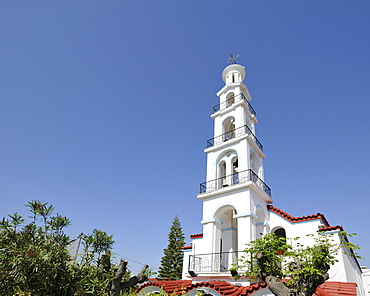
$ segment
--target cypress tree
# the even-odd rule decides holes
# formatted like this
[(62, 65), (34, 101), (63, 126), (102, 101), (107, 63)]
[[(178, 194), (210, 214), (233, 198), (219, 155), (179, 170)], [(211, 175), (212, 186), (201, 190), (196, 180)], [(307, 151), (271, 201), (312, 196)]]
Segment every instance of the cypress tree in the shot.
[(185, 243), (185, 239), (184, 234), (182, 231), (181, 225), (177, 216), (177, 214), (172, 223), (168, 237), (168, 246), (164, 250), (164, 255), (161, 260), (161, 265), (159, 269), (159, 277), (168, 278), (172, 280), (181, 279), (183, 263), (183, 252), (182, 248)]

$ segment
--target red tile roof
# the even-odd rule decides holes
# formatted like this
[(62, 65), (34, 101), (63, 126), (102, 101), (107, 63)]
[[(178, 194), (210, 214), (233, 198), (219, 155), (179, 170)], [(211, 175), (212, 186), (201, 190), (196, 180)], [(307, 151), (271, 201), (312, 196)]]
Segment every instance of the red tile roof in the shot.
[[(247, 286), (237, 286), (228, 282), (222, 281), (207, 281), (194, 283), (190, 280), (179, 280), (175, 281), (164, 281), (148, 282), (142, 285), (138, 289), (138, 293), (146, 287), (155, 286), (162, 288), (168, 295), (175, 294), (179, 295), (184, 292), (186, 293), (196, 288), (207, 287), (212, 289), (224, 296), (249, 296), (259, 290), (267, 287), (267, 284), (263, 282)], [(317, 296), (356, 296), (356, 283), (332, 282), (326, 282), (318, 288), (316, 292)]]
[(178, 295), (182, 294), (184, 292), (186, 293), (194, 289), (204, 287), (211, 288), (219, 293), (224, 296), (248, 296), (262, 288), (268, 287), (266, 283), (261, 283), (255, 284), (248, 286), (237, 286), (225, 281), (207, 281), (195, 283), (192, 284), (192, 280), (180, 280), (176, 281), (163, 281), (149, 282), (142, 285), (138, 288), (138, 293), (142, 290), (147, 287), (154, 286), (162, 288), (169, 296), (174, 293)]
[(296, 217), (293, 216), (271, 205), (267, 205), (267, 209), (272, 212), (277, 214), (290, 222), (294, 223), (306, 221), (321, 219), (323, 223), (327, 226), (329, 226), (329, 224), (324, 215), (320, 213), (315, 214), (306, 216)]
[(335, 225), (337, 226), (333, 226), (323, 227), (318, 230), (322, 231), (332, 231), (337, 230), (344, 231), (343, 227), (339, 225)]
[(188, 245), (190, 246), (184, 246), (183, 245), (182, 250), (188, 250), (192, 249), (192, 245)]
[(319, 287), (324, 290), (328, 295), (349, 296), (356, 295), (356, 290), (357, 284), (355, 283), (335, 282), (326, 282)]
[(177, 280), (173, 281), (165, 281), (147, 282), (140, 286), (139, 285), (138, 292), (139, 292), (145, 288), (148, 287), (154, 286), (158, 287), (162, 289), (169, 295), (173, 294), (173, 293), (177, 294), (181, 294), (183, 290), (184, 291), (187, 291), (187, 287), (191, 286), (192, 281), (190, 280)]
[(192, 239), (203, 238), (203, 233), (199, 233), (201, 234), (196, 234), (190, 235), (191, 240)]

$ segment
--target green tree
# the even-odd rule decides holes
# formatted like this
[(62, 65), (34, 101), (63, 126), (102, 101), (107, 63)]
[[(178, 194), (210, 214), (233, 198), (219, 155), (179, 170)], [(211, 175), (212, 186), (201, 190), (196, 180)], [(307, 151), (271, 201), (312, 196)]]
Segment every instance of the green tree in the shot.
[[(112, 248), (114, 243), (113, 238), (103, 231), (95, 229), (91, 235), (85, 235), (81, 233), (77, 240), (73, 240), (63, 231), (70, 223), (69, 219), (60, 215), (52, 216), (54, 207), (38, 200), (27, 203), (31, 213), (31, 222), (27, 223), (25, 219), (17, 213), (11, 215), (0, 222), (0, 295), (54, 296), (77, 295), (102, 295), (119, 296), (122, 290), (126, 290), (135, 285), (146, 280), (145, 272), (147, 265), (143, 268), (142, 272), (137, 276), (129, 278), (129, 272), (126, 268), (128, 262), (122, 259), (118, 267), (112, 266), (111, 259)], [(73, 244), (77, 244), (77, 251), (72, 255)], [(80, 253), (78, 249), (81, 243), (83, 247)]]
[(316, 236), (310, 234), (315, 243), (307, 247), (299, 243), (300, 238), (295, 238), (288, 242), (285, 238), (277, 237), (273, 232), (248, 244), (238, 265), (233, 270), (243, 270), (242, 275), (248, 276), (251, 281), (259, 279), (266, 282), (272, 293), (277, 296), (287, 296), (291, 295), (304, 296), (312, 296), (315, 292), (318, 286), (324, 283), (329, 277), (328, 271), (331, 265), (337, 262), (336, 256), (341, 248), (348, 254), (356, 257), (361, 258), (351, 250), (358, 249), (358, 247), (348, 242), (345, 232), (340, 232), (338, 241), (333, 234), (328, 234), (320, 233)]
[(70, 264), (71, 258), (68, 248), (70, 244), (70, 239), (64, 232), (64, 228), (70, 224), (69, 219), (60, 215), (50, 216), (54, 209), (46, 203), (38, 201), (32, 201), (27, 204), (32, 214), (30, 223), (25, 224), (25, 219), (17, 213), (10, 215), (8, 219), (4, 218), (0, 224), (0, 295), (13, 295), (17, 293), (22, 293), (25, 295), (72, 295), (76, 289), (78, 284), (78, 277), (75, 276), (75, 267)]
[(181, 278), (183, 263), (183, 252), (182, 248), (185, 243), (185, 239), (178, 216), (176, 216), (173, 221), (168, 236), (168, 246), (164, 250), (164, 255), (161, 260), (161, 265), (159, 269), (159, 277), (168, 278), (172, 280)]

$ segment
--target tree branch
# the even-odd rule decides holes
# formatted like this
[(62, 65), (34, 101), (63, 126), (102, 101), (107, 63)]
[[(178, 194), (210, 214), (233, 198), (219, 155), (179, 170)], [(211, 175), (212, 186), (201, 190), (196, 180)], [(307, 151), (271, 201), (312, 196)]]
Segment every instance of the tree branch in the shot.
[(128, 281), (124, 282), (121, 282), (124, 275), (125, 275), (127, 268), (128, 261), (121, 259), (120, 264), (118, 268), (115, 273), (115, 279), (111, 282), (110, 296), (119, 296), (121, 291), (121, 290), (130, 288), (135, 285), (139, 283), (142, 283), (147, 280), (147, 275), (146, 277), (145, 272), (149, 266), (147, 265), (144, 266), (139, 274), (136, 276), (131, 277)]
[(145, 265), (139, 274), (136, 276), (131, 277), (128, 281), (124, 282), (123, 281), (120, 285), (121, 289), (126, 289), (131, 287), (139, 283), (142, 283), (147, 280), (147, 276), (144, 274), (146, 270), (149, 266), (147, 265)]

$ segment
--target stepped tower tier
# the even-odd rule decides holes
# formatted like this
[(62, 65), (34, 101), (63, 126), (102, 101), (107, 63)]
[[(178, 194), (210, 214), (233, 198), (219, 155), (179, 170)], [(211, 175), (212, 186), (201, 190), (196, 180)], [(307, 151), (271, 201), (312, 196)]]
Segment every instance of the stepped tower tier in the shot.
[[(270, 188), (264, 183), (264, 176), (263, 161), (265, 157), (262, 145), (256, 136), (256, 126), (258, 122), (255, 111), (250, 103), (252, 99), (246, 86), (243, 82), (246, 77), (246, 72), (244, 67), (238, 64), (233, 64), (226, 67), (222, 73), (222, 78), (225, 84), (217, 93), (219, 104), (214, 107), (211, 117), (214, 121), (214, 136), (207, 141), (207, 146), (204, 151), (207, 157), (206, 181), (200, 185), (200, 192), (196, 197), (203, 201), (203, 235), (200, 241), (192, 244), (197, 254), (207, 254), (206, 257), (212, 254), (226, 254), (218, 260), (209, 258), (213, 265), (219, 263), (218, 271), (227, 273), (229, 268), (228, 262), (234, 262), (238, 252), (243, 250), (246, 244), (264, 234), (269, 233), (269, 213), (266, 206), (272, 202)], [(208, 258), (202, 258), (203, 265), (207, 262)]]
[(221, 192), (232, 191), (236, 188), (248, 186), (259, 195), (262, 200), (266, 203), (272, 203), (270, 188), (264, 182), (264, 177), (263, 160), (265, 156), (261, 142), (257, 139), (255, 126), (258, 122), (255, 111), (250, 103), (252, 99), (246, 86), (243, 82), (246, 76), (246, 72), (243, 66), (236, 64), (232, 64), (225, 68), (222, 75), (225, 86), (216, 94), (219, 98), (219, 104), (213, 108), (213, 113), (211, 117), (214, 121), (214, 138), (207, 140), (207, 148), (204, 150), (207, 155), (207, 165), (206, 182), (201, 184), (200, 193), (197, 198), (204, 200)]

